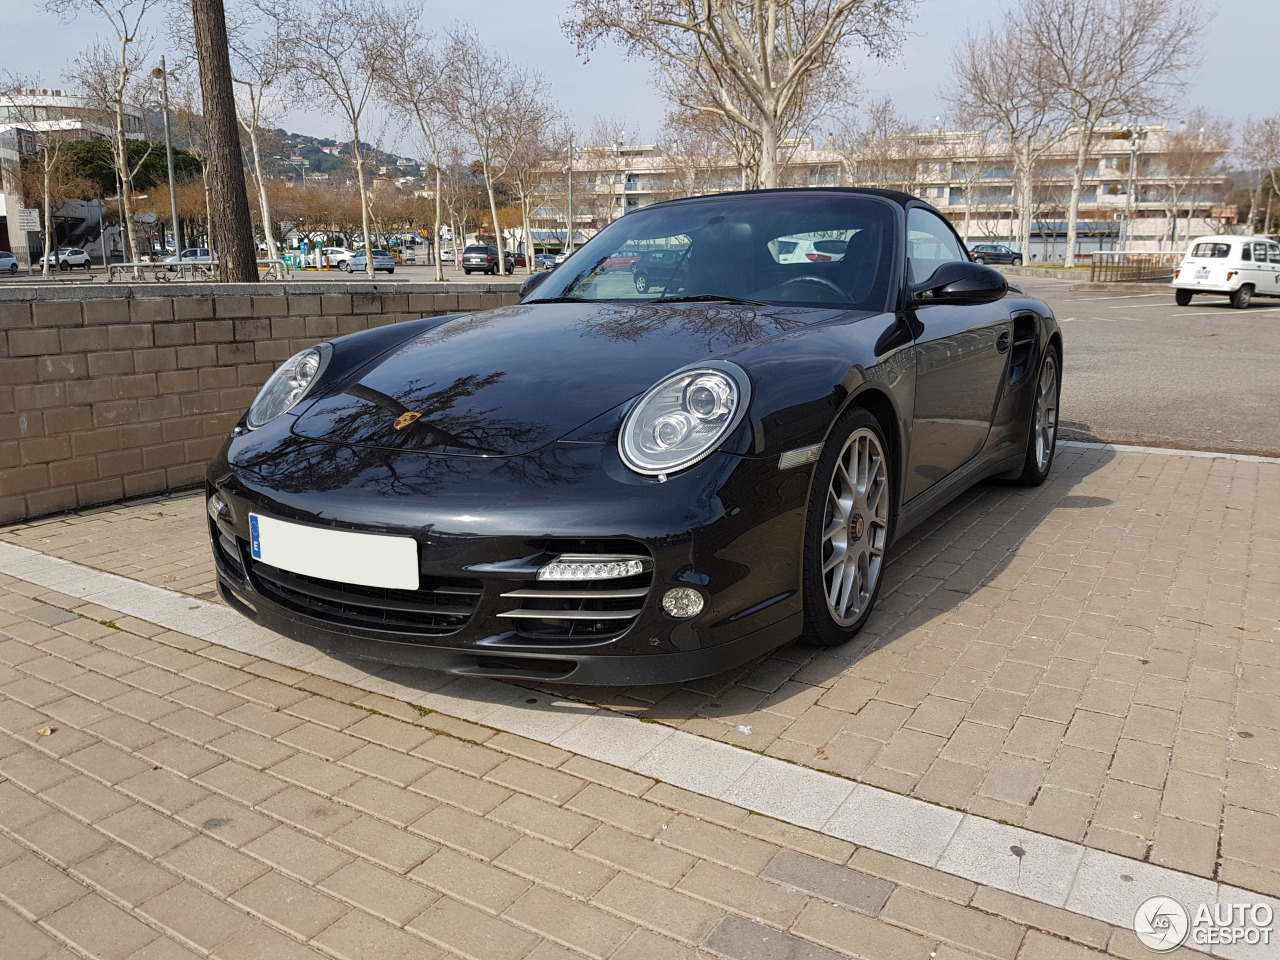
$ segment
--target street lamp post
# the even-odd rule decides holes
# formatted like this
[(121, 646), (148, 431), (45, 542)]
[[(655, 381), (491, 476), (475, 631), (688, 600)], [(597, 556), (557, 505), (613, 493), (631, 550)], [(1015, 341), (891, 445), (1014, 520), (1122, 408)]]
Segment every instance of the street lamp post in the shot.
[(165, 64), (165, 58), (161, 55), (158, 68), (152, 71), (152, 76), (162, 80), (162, 89), (163, 111), (168, 178), (171, 206), (171, 213), (174, 235), (175, 253), (180, 255), (184, 245), (180, 223), (177, 214), (175, 180), (171, 139), (170, 115), (167, 88), (167, 72)]
[(1126, 251), (1131, 242), (1131, 222), (1135, 177), (1136, 159), (1140, 152), (1138, 148), (1138, 142), (1144, 131), (1142, 127), (1136, 127), (1130, 138), (1130, 159), (1123, 228), (1123, 239), (1122, 248)]

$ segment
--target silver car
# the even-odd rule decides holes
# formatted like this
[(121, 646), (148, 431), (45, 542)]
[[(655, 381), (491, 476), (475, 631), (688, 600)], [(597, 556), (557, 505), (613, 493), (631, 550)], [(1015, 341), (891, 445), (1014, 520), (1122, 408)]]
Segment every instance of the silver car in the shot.
[[(395, 261), (386, 250), (374, 249), (372, 253), (373, 257), (373, 268), (375, 272), (384, 271), (390, 274), (394, 273)], [(366, 253), (362, 250), (356, 253), (346, 262), (344, 269), (351, 273), (366, 272)]]
[[(209, 248), (198, 247), (184, 249), (181, 253), (167, 258), (163, 262), (167, 264), (208, 264), (216, 262), (216, 258), (211, 252)], [(169, 271), (173, 272), (176, 267), (168, 266)]]
[(16, 256), (9, 251), (0, 250), (0, 273), (6, 273), (13, 275), (17, 273), (19, 266)]
[(78, 248), (60, 248), (55, 252), (50, 252), (49, 256), (50, 266), (56, 265), (60, 271), (68, 271), (74, 267), (82, 267), (87, 271), (91, 269), (92, 263), (91, 259), (86, 252)]

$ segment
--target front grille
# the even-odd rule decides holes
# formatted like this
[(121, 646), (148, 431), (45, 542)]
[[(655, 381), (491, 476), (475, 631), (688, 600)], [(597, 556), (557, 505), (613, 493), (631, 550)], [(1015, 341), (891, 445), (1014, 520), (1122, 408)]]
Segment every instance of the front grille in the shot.
[(226, 567), (243, 579), (244, 571), (239, 549), (235, 540), (219, 528), (211, 519), (210, 528), (215, 550), (218, 558)]
[(531, 581), (502, 594), (503, 598), (517, 603), (516, 607), (497, 615), (512, 622), (519, 638), (551, 643), (598, 642), (622, 635), (641, 613), (651, 585), (652, 573), (648, 571), (630, 578), (602, 581)]
[(250, 561), (254, 587), (264, 596), (281, 605), (322, 621), (354, 627), (438, 636), (455, 632), (470, 622), (482, 592), (482, 585), (479, 580), (456, 578), (424, 578), (418, 590), (388, 589), (343, 583), (285, 571), (258, 561)]

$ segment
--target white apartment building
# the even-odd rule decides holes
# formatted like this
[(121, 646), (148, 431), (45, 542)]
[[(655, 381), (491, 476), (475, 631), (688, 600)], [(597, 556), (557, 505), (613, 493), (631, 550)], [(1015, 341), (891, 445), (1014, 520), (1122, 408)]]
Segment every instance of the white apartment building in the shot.
[[(48, 131), (65, 131), (73, 136), (85, 138), (114, 137), (114, 119), (81, 97), (73, 96), (56, 89), (29, 89), (8, 97), (0, 97), (0, 249), (12, 250), (23, 263), (39, 259), (40, 241), (43, 226), (41, 213), (35, 230), (24, 229), (32, 225), (31, 214), (18, 212), (23, 208), (17, 176), (23, 156), (39, 151), (38, 135)], [(53, 215), (59, 242), (64, 243), (70, 238), (78, 240), (101, 221), (104, 206), (100, 201), (73, 201), (61, 206)], [(142, 115), (129, 111), (125, 116), (126, 136), (132, 139), (144, 139), (145, 127)]]
[[(792, 187), (861, 185), (902, 190), (924, 198), (942, 211), (969, 242), (996, 241), (1022, 246), (1028, 261), (1062, 261), (1066, 253), (1067, 214), (1077, 143), (1072, 136), (1042, 152), (1034, 167), (1031, 237), (1017, 238), (1019, 215), (1011, 144), (991, 142), (972, 132), (935, 129), (864, 146), (841, 146), (831, 137), (818, 148), (809, 137), (783, 143), (781, 184)], [(1221, 165), (1224, 147), (1184, 130), (1156, 126), (1131, 131), (1115, 128), (1099, 133), (1090, 150), (1077, 217), (1077, 257), (1097, 250), (1170, 250), (1198, 235), (1220, 232), (1236, 221), (1236, 209), (1225, 204), (1227, 179)], [(575, 228), (587, 236), (613, 219), (654, 202), (677, 197), (743, 189), (744, 177), (730, 153), (693, 157), (657, 144), (615, 144), (586, 146), (574, 167)], [(563, 235), (566, 227), (567, 183), (560, 175), (547, 188), (544, 202), (535, 213), (536, 227)]]

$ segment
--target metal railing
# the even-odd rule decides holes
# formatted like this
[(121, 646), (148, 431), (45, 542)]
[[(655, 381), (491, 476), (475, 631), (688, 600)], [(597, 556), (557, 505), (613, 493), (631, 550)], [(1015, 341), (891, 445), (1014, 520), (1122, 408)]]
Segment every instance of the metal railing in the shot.
[[(138, 280), (149, 279), (159, 282), (167, 282), (175, 280), (190, 280), (217, 281), (217, 264), (209, 262), (183, 262), (175, 263), (145, 261), (139, 262), (110, 264), (107, 268), (107, 283), (120, 279), (131, 279)], [(286, 280), (290, 278), (292, 271), (289, 263), (282, 258), (258, 260), (257, 265), (263, 279)]]
[(1099, 251), (1092, 254), (1090, 280), (1097, 282), (1135, 281), (1142, 282), (1166, 282), (1172, 280), (1176, 268), (1184, 255), (1180, 252), (1129, 252)]

